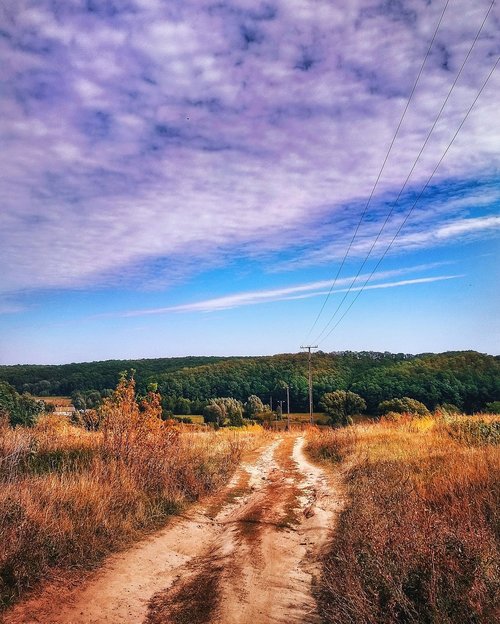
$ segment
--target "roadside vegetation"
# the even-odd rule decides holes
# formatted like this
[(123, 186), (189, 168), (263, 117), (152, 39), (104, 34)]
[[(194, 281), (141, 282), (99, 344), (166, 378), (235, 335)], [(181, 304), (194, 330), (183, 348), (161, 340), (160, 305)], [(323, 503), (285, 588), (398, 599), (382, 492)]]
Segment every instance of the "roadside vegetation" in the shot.
[[(59, 577), (68, 569), (92, 566), (109, 553), (139, 538), (144, 532), (161, 526), (169, 516), (201, 496), (218, 488), (230, 478), (244, 450), (258, 444), (263, 430), (259, 427), (243, 427), (238, 430), (202, 431), (161, 419), (162, 409), (159, 395), (154, 390), (137, 400), (134, 380), (124, 377), (95, 413), (96, 426), (77, 426), (65, 416), (54, 414), (39, 415), (33, 426), (13, 426), (4, 407), (0, 428), (0, 533), (3, 539), (0, 554), (0, 607), (5, 607), (38, 581), (57, 571)], [(16, 396), (12, 395), (14, 408)]]
[(393, 405), (381, 407), (391, 409), (379, 422), (336, 429), (311, 429), (308, 435), (308, 450), (313, 458), (333, 462), (343, 470), (346, 488), (346, 501), (334, 538), (324, 559), (318, 598), (323, 619), (333, 624), (373, 624), (438, 622), (442, 624), (470, 623), (487, 624), (497, 620), (500, 599), (500, 418), (494, 415), (462, 416), (452, 409), (421, 416), (395, 412)]

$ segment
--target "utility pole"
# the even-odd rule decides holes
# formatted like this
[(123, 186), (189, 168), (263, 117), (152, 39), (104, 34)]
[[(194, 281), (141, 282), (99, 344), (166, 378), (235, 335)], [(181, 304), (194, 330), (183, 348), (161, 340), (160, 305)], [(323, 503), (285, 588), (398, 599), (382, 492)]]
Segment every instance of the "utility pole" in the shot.
[(282, 417), (282, 406), (284, 402), (284, 400), (278, 400), (277, 402), (279, 406), (278, 410), (278, 414), (281, 414)]
[(290, 405), (289, 390), (289, 386), (287, 383), (286, 387), (287, 399), (287, 429), (290, 430)]
[(312, 382), (311, 359), (311, 349), (315, 349), (319, 347), (316, 344), (315, 346), (311, 345), (301, 346), (300, 348), (308, 351), (308, 371), (309, 393), (309, 406), (310, 424), (313, 425), (313, 408), (312, 387)]

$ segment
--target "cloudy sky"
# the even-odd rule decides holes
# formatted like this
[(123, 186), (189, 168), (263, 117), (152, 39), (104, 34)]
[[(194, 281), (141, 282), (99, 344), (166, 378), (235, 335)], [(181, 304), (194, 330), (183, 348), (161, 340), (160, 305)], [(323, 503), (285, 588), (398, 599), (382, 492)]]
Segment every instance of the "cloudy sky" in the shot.
[(3, 0), (0, 9), (0, 333), (0, 361), (5, 363), (70, 361), (193, 354), (251, 354), (296, 351), (305, 340), (325, 350), (369, 349), (416, 352), (471, 348), (498, 354), (498, 246), (500, 227), (500, 126), (498, 113), (500, 34), (500, 7), (488, 0), (172, 0)]

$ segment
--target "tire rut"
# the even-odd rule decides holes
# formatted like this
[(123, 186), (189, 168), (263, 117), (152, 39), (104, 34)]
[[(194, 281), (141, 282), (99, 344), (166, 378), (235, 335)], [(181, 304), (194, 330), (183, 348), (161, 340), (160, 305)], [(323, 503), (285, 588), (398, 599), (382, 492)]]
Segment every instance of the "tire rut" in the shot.
[(228, 486), (192, 508), (185, 516), (175, 518), (162, 530), (126, 551), (112, 556), (98, 572), (91, 574), (81, 588), (57, 592), (57, 588), (47, 588), (45, 594), (19, 605), (5, 615), (4, 624), (125, 624), (243, 624), (300, 623), (315, 624), (318, 620), (312, 592), (319, 554), (332, 529), (340, 504), (324, 471), (308, 462), (303, 455), (304, 436), (291, 433), (276, 437), (261, 450), (252, 452), (240, 466)]

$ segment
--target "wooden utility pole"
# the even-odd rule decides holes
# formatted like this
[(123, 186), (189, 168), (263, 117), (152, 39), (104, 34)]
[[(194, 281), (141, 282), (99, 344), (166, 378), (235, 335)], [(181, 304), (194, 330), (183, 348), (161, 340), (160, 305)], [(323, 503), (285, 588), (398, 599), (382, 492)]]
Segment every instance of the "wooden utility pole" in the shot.
[(319, 347), (316, 344), (315, 346), (311, 345), (301, 346), (300, 348), (308, 351), (308, 373), (309, 395), (309, 406), (310, 424), (314, 424), (313, 421), (313, 409), (312, 386), (312, 381), (311, 358), (311, 349), (315, 349)]
[(287, 383), (286, 387), (287, 397), (287, 427), (289, 431), (290, 429), (290, 405), (289, 390), (289, 386)]
[(282, 406), (284, 402), (284, 400), (278, 400), (277, 402), (279, 406), (277, 409), (277, 418), (279, 414), (280, 415), (282, 420), (282, 412), (283, 414)]

